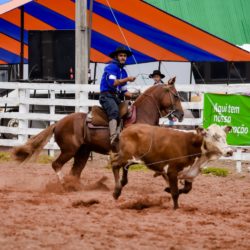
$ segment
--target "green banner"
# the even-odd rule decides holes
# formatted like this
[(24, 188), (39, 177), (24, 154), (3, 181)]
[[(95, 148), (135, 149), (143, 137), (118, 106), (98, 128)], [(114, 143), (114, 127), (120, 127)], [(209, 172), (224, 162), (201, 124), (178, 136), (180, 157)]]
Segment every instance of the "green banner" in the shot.
[(250, 145), (250, 97), (248, 96), (237, 95), (209, 94), (204, 94), (204, 99), (203, 126), (206, 128), (210, 125), (214, 123), (221, 125), (227, 125), (232, 126), (232, 130), (230, 132), (227, 137), (227, 143), (231, 145)]

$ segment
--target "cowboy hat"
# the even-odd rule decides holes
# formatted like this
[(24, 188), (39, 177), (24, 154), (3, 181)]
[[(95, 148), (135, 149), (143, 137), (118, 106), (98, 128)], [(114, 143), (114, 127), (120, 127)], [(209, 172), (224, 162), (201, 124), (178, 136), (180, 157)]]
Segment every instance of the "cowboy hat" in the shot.
[(159, 75), (161, 78), (162, 79), (166, 76), (159, 71), (161, 70), (154, 70), (152, 74), (149, 75), (149, 78), (153, 78), (155, 75)]
[(116, 50), (109, 54), (109, 57), (114, 58), (120, 53), (124, 53), (128, 56), (126, 57), (130, 57), (133, 53), (129, 50), (128, 50), (124, 47), (117, 47)]

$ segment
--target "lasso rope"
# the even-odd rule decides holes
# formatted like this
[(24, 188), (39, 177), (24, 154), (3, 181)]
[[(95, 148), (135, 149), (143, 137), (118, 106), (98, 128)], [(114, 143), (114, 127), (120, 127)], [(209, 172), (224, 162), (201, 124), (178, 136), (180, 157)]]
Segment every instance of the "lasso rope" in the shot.
[[(111, 12), (116, 23), (122, 36), (123, 36), (123, 38), (129, 50), (132, 54), (132, 57), (137, 67), (139, 72), (141, 73), (137, 75), (139, 76), (140, 75), (145, 75), (142, 72), (140, 67), (133, 53), (132, 52), (131, 48), (122, 29), (111, 6), (109, 2), (109, 0), (106, 0), (107, 3)], [(146, 85), (145, 79), (142, 77), (141, 77), (145, 85)]]
[[(136, 77), (141, 76), (142, 79), (145, 85), (147, 85), (144, 77), (143, 76), (143, 75), (147, 75), (149, 74), (142, 73), (141, 69), (133, 53), (132, 52), (131, 48), (125, 35), (114, 12), (109, 1), (110, 0), (106, 0), (107, 3), (114, 19), (123, 38), (129, 50), (132, 54), (132, 57), (137, 67), (139, 72), (141, 73), (136, 76)], [(195, 68), (203, 82), (205, 85), (205, 82), (202, 76), (199, 71), (199, 70), (195, 64), (193, 64)], [(171, 76), (166, 67), (164, 64), (165, 63), (162, 63), (164, 70), (171, 79)], [(209, 102), (212, 104), (213, 108), (214, 108), (215, 105), (214, 104), (210, 97), (208, 97)], [(238, 73), (239, 73), (235, 66), (236, 65), (233, 65), (237, 72)], [(217, 112), (220, 114), (221, 116), (221, 112)], [(204, 89), (205, 91), (205, 87), (204, 85)], [(134, 88), (137, 90), (139, 89)], [(183, 101), (183, 98), (182, 99)]]
[[(133, 159), (129, 160), (128, 161), (128, 162), (124, 167), (125, 170), (128, 170), (128, 167), (131, 165), (135, 164), (144, 163), (143, 160), (144, 157), (148, 154), (149, 154), (152, 148), (153, 140), (153, 132), (152, 130), (151, 137), (151, 138), (149, 146), (147, 151), (137, 158), (133, 157)], [(155, 165), (161, 163), (169, 162), (172, 161), (185, 158), (192, 156), (199, 156), (203, 154), (205, 154), (201, 152), (201, 153), (192, 154), (178, 157), (171, 158), (167, 160), (163, 160), (154, 162), (147, 164), (146, 165), (146, 166), (150, 166)], [(208, 152), (207, 150), (206, 154)], [(190, 133), (192, 133), (191, 131)]]
[[(197, 154), (192, 154), (179, 157), (171, 158), (172, 159), (158, 161), (147, 164), (145, 165), (147, 166), (156, 165), (156, 164), (168, 162), (176, 160), (185, 158), (193, 156), (199, 156), (205, 153), (195, 153)], [(135, 157), (135, 159), (129, 160), (129, 161), (125, 166), (124, 168), (127, 170), (129, 169), (127, 168), (131, 165), (140, 163), (144, 163), (143, 160), (140, 159), (140, 156), (138, 161)], [(139, 162), (140, 161), (142, 162)]]
[(163, 64), (164, 72), (166, 72), (169, 77), (169, 78), (173, 78), (172, 77), (168, 71), (166, 66), (165, 65), (163, 61), (161, 64), (162, 66)]

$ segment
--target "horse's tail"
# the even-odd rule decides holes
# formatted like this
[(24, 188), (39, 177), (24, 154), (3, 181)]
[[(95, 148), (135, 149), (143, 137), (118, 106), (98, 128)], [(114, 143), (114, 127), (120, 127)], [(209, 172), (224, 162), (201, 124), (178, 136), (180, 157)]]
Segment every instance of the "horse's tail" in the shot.
[(36, 159), (44, 147), (52, 136), (54, 132), (54, 129), (56, 124), (53, 124), (36, 135), (30, 138), (24, 145), (20, 146), (14, 147), (12, 151), (12, 157), (16, 160), (23, 163), (29, 161), (32, 157), (32, 160), (36, 160)]

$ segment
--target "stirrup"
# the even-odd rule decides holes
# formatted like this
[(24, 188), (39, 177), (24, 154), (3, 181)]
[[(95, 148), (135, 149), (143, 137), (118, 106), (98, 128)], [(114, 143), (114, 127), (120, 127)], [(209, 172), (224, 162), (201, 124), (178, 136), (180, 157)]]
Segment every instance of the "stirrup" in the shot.
[(110, 144), (112, 148), (113, 147), (119, 142), (119, 136), (120, 135), (116, 134), (115, 135), (114, 134), (110, 140)]

